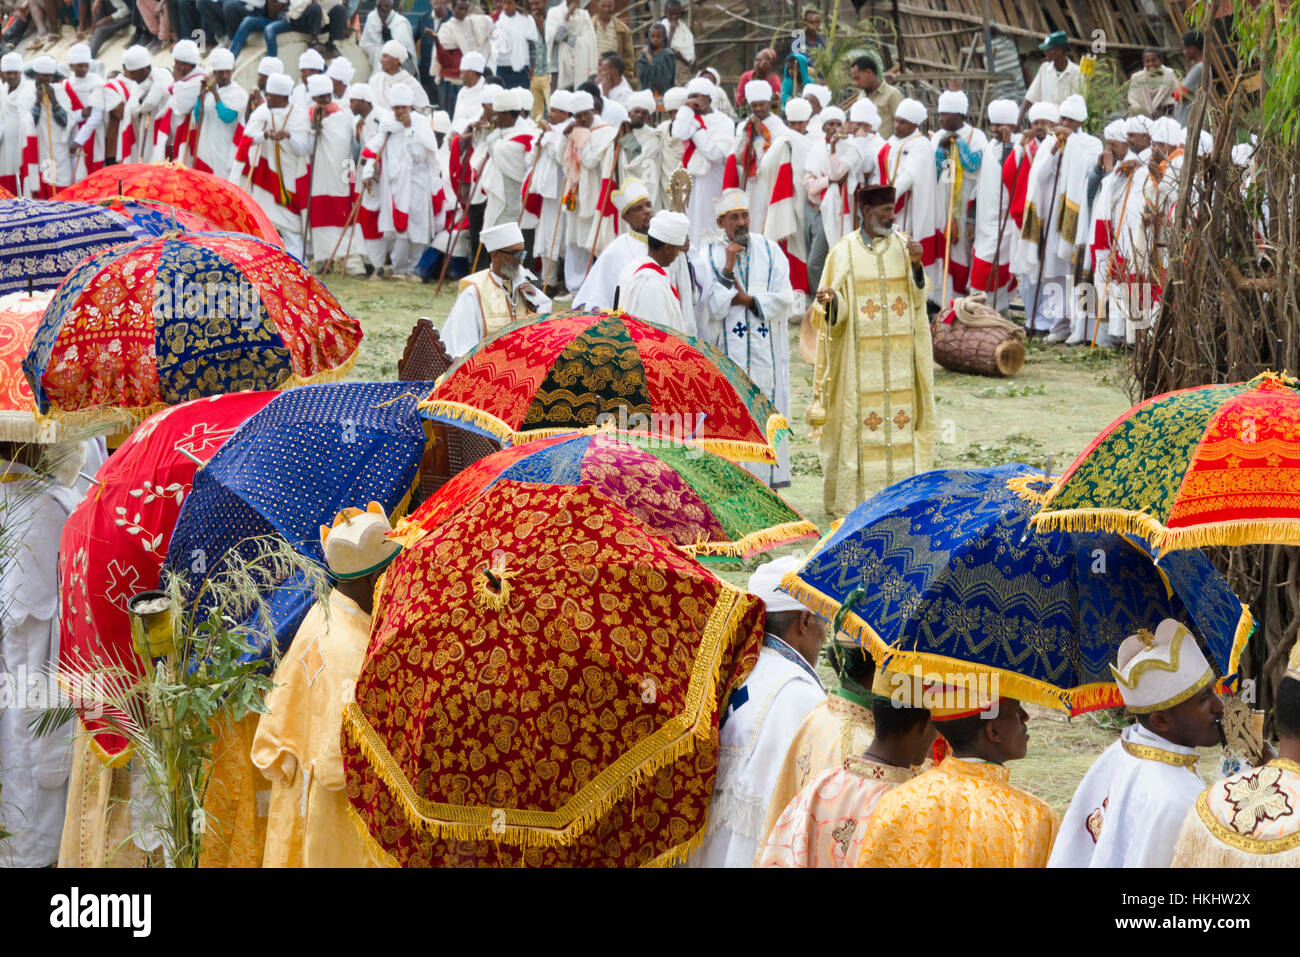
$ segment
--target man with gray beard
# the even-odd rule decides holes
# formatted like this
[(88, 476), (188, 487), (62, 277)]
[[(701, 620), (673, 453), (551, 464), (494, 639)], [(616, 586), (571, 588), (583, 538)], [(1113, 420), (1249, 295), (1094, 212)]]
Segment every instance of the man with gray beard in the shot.
[(481, 238), (483, 247), (490, 257), (490, 267), (459, 280), (459, 295), (448, 316), (442, 331), (442, 337), (452, 358), (457, 359), (513, 322), (531, 315), (551, 311), (551, 300), (534, 285), (532, 273), (522, 267), (526, 249), (522, 232), (516, 223), (509, 222), (482, 231)]

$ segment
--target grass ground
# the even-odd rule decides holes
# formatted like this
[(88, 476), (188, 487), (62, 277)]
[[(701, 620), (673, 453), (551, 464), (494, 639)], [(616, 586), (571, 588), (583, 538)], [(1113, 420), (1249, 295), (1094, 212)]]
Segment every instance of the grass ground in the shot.
[[(1120, 384), (1121, 362), (1107, 351), (1032, 344), (1022, 371), (1013, 379), (1000, 380), (936, 371), (936, 396), (940, 443), (937, 449), (937, 465), (974, 468), (1018, 461), (1042, 468), (1050, 456), (1057, 474), (1081, 452), (1101, 429), (1131, 405)], [(412, 324), (420, 316), (429, 316), (440, 329), (456, 295), (453, 282), (435, 299), (431, 285), (331, 277), (327, 285), (347, 310), (361, 321), (365, 335), (353, 377), (360, 379), (393, 379)], [(1012, 780), (1063, 812), (1079, 780), (1097, 755), (1115, 739), (1118, 725), (1108, 713), (1069, 720), (1047, 709), (1032, 708), (1029, 757), (1013, 765)], [(796, 328), (792, 343), (792, 486), (782, 494), (795, 508), (825, 531), (830, 522), (822, 506), (821, 477), (816, 448), (802, 417), (812, 395), (812, 369), (799, 357)], [(720, 576), (743, 586), (751, 569), (770, 554), (744, 564), (718, 566)], [(1217, 762), (1217, 755), (1207, 755), (1202, 770)], [(783, 551), (804, 550), (808, 542)]]

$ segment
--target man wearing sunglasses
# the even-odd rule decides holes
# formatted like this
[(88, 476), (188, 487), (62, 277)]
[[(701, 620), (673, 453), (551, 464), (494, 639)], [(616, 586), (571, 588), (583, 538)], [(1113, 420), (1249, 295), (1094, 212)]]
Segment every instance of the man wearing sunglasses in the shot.
[(459, 295), (450, 312), (443, 331), (443, 338), (451, 357), (457, 359), (513, 322), (551, 310), (551, 300), (534, 285), (532, 273), (523, 266), (526, 248), (522, 232), (516, 223), (508, 222), (483, 231), (480, 238), (484, 249), (490, 256), (490, 267), (459, 280)]

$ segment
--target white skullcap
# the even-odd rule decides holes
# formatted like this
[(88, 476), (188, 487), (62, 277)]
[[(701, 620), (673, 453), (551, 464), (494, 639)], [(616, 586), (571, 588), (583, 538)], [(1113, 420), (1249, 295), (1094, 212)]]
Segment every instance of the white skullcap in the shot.
[(294, 85), (292, 79), (285, 73), (269, 75), (266, 86), (266, 93), (273, 95), (277, 95), (288, 96), (292, 94)]
[(749, 578), (747, 590), (762, 600), (767, 614), (789, 611), (808, 611), (806, 607), (780, 589), (781, 582), (786, 575), (797, 570), (802, 566), (805, 558), (801, 555), (796, 554), (782, 557), (758, 566)]
[(356, 100), (373, 103), (373, 96), (372, 91), (368, 83), (358, 83), (350, 86), (346, 92), (346, 98), (350, 100)]
[(388, 90), (388, 96), (390, 107), (409, 107), (413, 105), (414, 101), (413, 90), (408, 86), (399, 84), (392, 87)]
[(146, 48), (139, 45), (134, 45), (125, 50), (122, 57), (122, 66), (124, 70), (137, 70), (150, 65), (150, 57)]
[(504, 91), (504, 87), (495, 83), (490, 83), (485, 86), (480, 101), (482, 105), (495, 108), (495, 104), (497, 95)]
[(57, 64), (52, 56), (42, 54), (33, 59), (31, 70), (34, 73), (47, 74), (54, 75), (57, 71)]
[(197, 44), (192, 40), (184, 39), (177, 42), (172, 48), (171, 52), (174, 59), (183, 62), (197, 65), (200, 59), (199, 50)]
[(396, 59), (400, 62), (404, 62), (407, 58), (408, 54), (407, 48), (399, 41), (395, 40), (389, 40), (382, 45), (381, 54)]
[(602, 119), (607, 123), (614, 126), (619, 126), (629, 119), (627, 111), (622, 105), (610, 99), (606, 99), (604, 103), (604, 108), (602, 112)]
[(210, 68), (214, 71), (234, 70), (235, 58), (230, 50), (224, 47), (217, 47), (211, 51), (208, 58)]
[(628, 99), (625, 107), (630, 111), (634, 109), (641, 109), (653, 114), (656, 108), (655, 100), (653, 92), (649, 90), (639, 90), (632, 94)]
[(620, 188), (612, 194), (612, 199), (620, 214), (624, 213), (631, 206), (650, 197), (646, 187), (640, 179), (632, 177), (624, 180)]
[(713, 83), (709, 79), (702, 77), (695, 77), (688, 82), (685, 88), (687, 97), (698, 95), (702, 95), (711, 97), (715, 88)]
[(1214, 143), (1212, 134), (1208, 131), (1202, 130), (1199, 137), (1198, 152), (1199, 156), (1209, 156), (1213, 151), (1213, 147)]
[(714, 203), (715, 216), (720, 217), (730, 212), (750, 209), (747, 191), (736, 188), (729, 188), (724, 190)]
[(1233, 164), (1240, 167), (1244, 167), (1248, 166), (1253, 156), (1254, 148), (1253, 144), (1249, 143), (1240, 143), (1233, 147), (1231, 153), (1231, 157)]
[(922, 103), (912, 98), (905, 98), (898, 105), (895, 111), (895, 116), (919, 126), (924, 124), (928, 116), (928, 112)]
[(316, 74), (309, 77), (306, 84), (308, 96), (313, 99), (322, 95), (333, 95), (333, 84), (330, 78), (323, 74)]
[(1055, 124), (1060, 121), (1060, 114), (1056, 105), (1047, 101), (1041, 101), (1031, 105), (1027, 118), (1030, 123), (1045, 120)]
[(788, 122), (806, 122), (812, 118), (812, 107), (808, 100), (801, 97), (794, 97), (787, 101), (785, 108), (785, 116)]
[(771, 85), (764, 79), (748, 81), (744, 87), (744, 98), (747, 103), (766, 101), (770, 102), (773, 97), (773, 91)]
[(830, 105), (832, 95), (829, 88), (820, 84), (807, 84), (804, 88), (804, 97), (816, 97), (820, 109)]
[(594, 99), (590, 93), (586, 91), (575, 91), (570, 94), (570, 112), (575, 114), (581, 112), (594, 110)]
[(435, 110), (432, 115), (431, 122), (432, 128), (435, 133), (446, 134), (451, 132), (451, 117), (445, 110)]
[(321, 54), (314, 49), (309, 47), (300, 55), (297, 65), (298, 70), (309, 69), (320, 71), (325, 70), (325, 61)]
[(668, 245), (677, 246), (686, 245), (690, 222), (686, 214), (665, 210), (653, 214), (648, 230), (648, 235), (653, 238)]
[(1144, 115), (1129, 116), (1126, 121), (1126, 132), (1129, 134), (1150, 134), (1152, 131), (1152, 125), (1148, 117)]
[(988, 115), (990, 123), (994, 125), (1017, 125), (1019, 117), (1019, 107), (1013, 100), (1003, 99), (997, 99), (990, 102), (988, 106)]
[(270, 76), (284, 73), (284, 68), (283, 63), (278, 57), (270, 56), (264, 56), (259, 63), (258, 70), (258, 75)]
[(1103, 131), (1103, 138), (1110, 141), (1121, 142), (1126, 141), (1127, 130), (1124, 121), (1120, 120), (1115, 120), (1108, 124)]
[(1085, 100), (1080, 94), (1073, 94), (1065, 99), (1061, 104), (1059, 110), (1061, 117), (1083, 122), (1087, 119), (1088, 114)]
[(875, 128), (879, 127), (881, 119), (878, 109), (870, 99), (861, 98), (852, 104), (849, 113), (849, 121), (855, 123), (863, 123)]
[(554, 92), (550, 98), (550, 108), (567, 113), (572, 113), (572, 96), (570, 91), (561, 89)]
[(1168, 144), (1176, 143), (1181, 126), (1171, 117), (1166, 116), (1156, 119), (1151, 125), (1151, 137), (1153, 141)]
[(491, 92), (490, 100), (486, 95), (483, 102), (490, 104), (495, 112), (503, 112), (517, 111), (518, 107), (514, 89), (501, 88)]
[(961, 91), (948, 90), (941, 93), (938, 100), (937, 112), (958, 114), (964, 117), (969, 109), (969, 103), (967, 95)]
[(710, 77), (715, 87), (721, 84), (722, 80), (720, 72), (716, 68), (709, 66), (700, 71), (703, 74), (708, 74)]
[(3, 55), (0, 59), (0, 71), (7, 72), (13, 72), (22, 71), (24, 64), (22, 56), (16, 52), (11, 52)]
[(664, 92), (662, 99), (664, 108), (668, 113), (676, 113), (684, 104), (687, 97), (687, 93), (685, 87), (673, 87)]
[(350, 84), (355, 74), (355, 68), (346, 57), (340, 56), (331, 61), (326, 72), (330, 79), (337, 80), (345, 84)]
[(480, 236), (484, 249), (489, 252), (499, 251), (515, 245), (520, 245), (524, 244), (524, 238), (519, 226), (513, 222), (508, 222), (482, 231)]
[(823, 123), (837, 121), (843, 123), (846, 118), (843, 110), (838, 107), (830, 106), (823, 109), (819, 115)]
[(483, 55), (476, 51), (472, 51), (462, 55), (460, 63), (460, 70), (473, 72), (478, 74), (482, 74), (487, 66)]
[(90, 64), (91, 60), (90, 47), (84, 43), (76, 43), (67, 51), (66, 62), (70, 65)]

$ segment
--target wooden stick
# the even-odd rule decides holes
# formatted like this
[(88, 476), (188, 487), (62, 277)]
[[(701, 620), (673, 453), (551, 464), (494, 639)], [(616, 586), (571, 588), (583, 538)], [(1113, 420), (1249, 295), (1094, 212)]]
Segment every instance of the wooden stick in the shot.
[(568, 191), (568, 180), (564, 183), (556, 214), (556, 219), (546, 257), (544, 261), (541, 279), (544, 288), (547, 282), (550, 265), (553, 261), (553, 255), (558, 234), (558, 230), (562, 215), (565, 211), (564, 204), (564, 198)]
[[(438, 282), (434, 292), (435, 297), (439, 295), (449, 269), (449, 264), (460, 235), (468, 228), (468, 211), (463, 208), (458, 191), (453, 191), (456, 201), (456, 216), (455, 221), (457, 225), (453, 231), (445, 253)], [(460, 227), (462, 210), (466, 226)]]
[(940, 308), (946, 306), (948, 299), (947, 295), (950, 264), (952, 215), (952, 209), (955, 192), (957, 153), (956, 142), (950, 148), (950, 156), (948, 169), (949, 177), (949, 187), (945, 226), (945, 239), (944, 264)]

